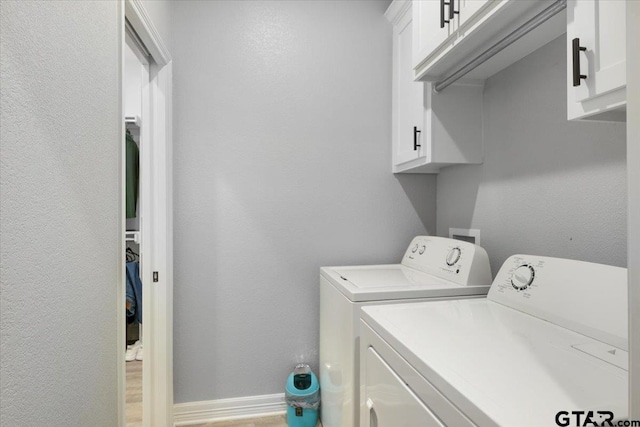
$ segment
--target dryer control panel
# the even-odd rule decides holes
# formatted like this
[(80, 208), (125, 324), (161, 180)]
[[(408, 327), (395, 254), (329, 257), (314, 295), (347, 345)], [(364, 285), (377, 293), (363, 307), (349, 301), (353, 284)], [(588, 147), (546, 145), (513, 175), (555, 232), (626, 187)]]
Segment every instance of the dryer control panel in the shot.
[(510, 257), (504, 262), (493, 283), (488, 294), (488, 299), (594, 338), (623, 349), (627, 349), (627, 270), (623, 268), (574, 260), (519, 254)]
[(488, 256), (485, 250), (481, 247), (471, 243), (453, 239), (431, 236), (417, 236), (411, 242), (402, 260), (403, 265), (459, 284), (468, 286), (487, 285), (491, 283), (491, 274)]

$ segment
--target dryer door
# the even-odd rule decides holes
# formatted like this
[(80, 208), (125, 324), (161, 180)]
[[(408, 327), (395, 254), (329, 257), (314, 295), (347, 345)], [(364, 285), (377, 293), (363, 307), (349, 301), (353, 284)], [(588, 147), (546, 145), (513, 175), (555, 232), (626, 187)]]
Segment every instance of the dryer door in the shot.
[(366, 354), (366, 378), (365, 401), (367, 406), (361, 426), (380, 427), (445, 427), (435, 416), (395, 373), (391, 368), (378, 354), (373, 348), (369, 347)]

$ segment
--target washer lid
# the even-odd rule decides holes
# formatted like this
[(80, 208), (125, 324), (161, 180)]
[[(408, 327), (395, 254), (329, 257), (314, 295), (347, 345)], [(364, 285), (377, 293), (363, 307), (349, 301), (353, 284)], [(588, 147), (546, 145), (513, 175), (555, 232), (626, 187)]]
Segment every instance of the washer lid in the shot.
[(348, 281), (357, 288), (363, 289), (395, 287), (436, 286), (440, 286), (451, 287), (455, 285), (450, 282), (447, 282), (430, 275), (399, 265), (392, 265), (390, 266), (383, 266), (380, 268), (362, 269), (346, 268), (336, 268), (335, 270), (340, 276), (344, 280)]
[(554, 425), (556, 414), (561, 411), (612, 411), (617, 419), (627, 417), (628, 381), (624, 350), (620, 349), (489, 300), (482, 298), (371, 306), (363, 307), (361, 317), (365, 322), (475, 424), (485, 426), (510, 426), (533, 427)]
[(488, 292), (489, 286), (463, 286), (419, 271), (400, 264), (390, 265), (358, 266), (344, 267), (323, 267), (320, 274), (327, 279), (342, 293), (354, 302), (399, 299), (426, 298), (472, 295), (484, 295)]

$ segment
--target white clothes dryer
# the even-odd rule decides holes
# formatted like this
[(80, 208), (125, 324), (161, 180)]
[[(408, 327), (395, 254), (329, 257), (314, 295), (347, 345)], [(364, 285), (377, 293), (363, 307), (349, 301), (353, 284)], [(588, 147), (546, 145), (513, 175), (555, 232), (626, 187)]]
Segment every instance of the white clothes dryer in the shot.
[(362, 309), (361, 364), (361, 426), (441, 426), (524, 427), (594, 425), (616, 425), (628, 417), (628, 380), (627, 271), (623, 268), (563, 259), (526, 255), (516, 255), (507, 259), (497, 275), (486, 298), (404, 304), (401, 308), (392, 306), (373, 306)]
[(320, 273), (320, 385), (322, 398), (321, 417), (323, 427), (354, 427), (359, 425), (359, 380), (360, 370), (359, 361), (360, 313), (362, 307), (373, 304), (396, 304), (411, 301), (427, 301), (457, 298), (471, 298), (485, 296), (491, 283), (491, 273), (487, 252), (481, 247), (467, 242), (445, 238), (428, 236), (418, 236), (413, 239), (399, 264), (367, 266), (333, 267), (322, 267)]

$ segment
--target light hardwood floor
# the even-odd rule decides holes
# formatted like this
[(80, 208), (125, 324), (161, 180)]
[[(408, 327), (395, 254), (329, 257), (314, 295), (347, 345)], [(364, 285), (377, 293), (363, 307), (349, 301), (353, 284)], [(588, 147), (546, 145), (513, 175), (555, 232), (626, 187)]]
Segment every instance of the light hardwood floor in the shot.
[(125, 408), (126, 418), (126, 427), (142, 427), (142, 361), (136, 361), (126, 362), (126, 404)]
[[(130, 362), (126, 362), (126, 427), (142, 427), (142, 361), (134, 361)], [(222, 421), (200, 424), (189, 425), (189, 427), (288, 427), (286, 420), (286, 414), (272, 416), (229, 421)], [(322, 427), (321, 422), (318, 422), (318, 427)]]
[(222, 421), (202, 424), (198, 424), (188, 427), (287, 427), (286, 417), (284, 414), (275, 416), (230, 421)]
[[(191, 425), (188, 427), (287, 427), (286, 414), (281, 415), (248, 419), (229, 421), (223, 421)], [(318, 427), (322, 427), (320, 422), (318, 422)]]

